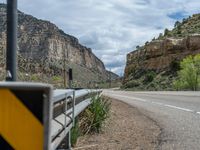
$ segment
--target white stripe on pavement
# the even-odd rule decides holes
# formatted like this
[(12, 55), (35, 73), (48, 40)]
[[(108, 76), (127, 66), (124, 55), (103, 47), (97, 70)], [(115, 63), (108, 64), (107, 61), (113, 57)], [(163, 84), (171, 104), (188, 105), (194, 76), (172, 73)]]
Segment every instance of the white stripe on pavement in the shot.
[(171, 105), (167, 105), (165, 104), (164, 106), (177, 109), (189, 112), (194, 112), (194, 111), (189, 109), (175, 106)]
[(163, 103), (155, 102), (152, 101), (151, 103), (159, 105), (165, 105)]
[(137, 101), (147, 102), (146, 101), (148, 100), (144, 99), (135, 97), (124, 96), (115, 94), (112, 94), (110, 95), (117, 96), (125, 98), (133, 99)]
[[(165, 104), (158, 102), (151, 101), (144, 99), (136, 97), (124, 96), (116, 94), (108, 94), (113, 96), (116, 97), (116, 96), (119, 97), (126, 98), (136, 100), (136, 101), (149, 102), (153, 104), (154, 104), (167, 107), (180, 110), (188, 112), (193, 112), (193, 113), (196, 111), (186, 108), (184, 108), (172, 105), (166, 104)], [(197, 112), (195, 113), (200, 115), (200, 112)]]

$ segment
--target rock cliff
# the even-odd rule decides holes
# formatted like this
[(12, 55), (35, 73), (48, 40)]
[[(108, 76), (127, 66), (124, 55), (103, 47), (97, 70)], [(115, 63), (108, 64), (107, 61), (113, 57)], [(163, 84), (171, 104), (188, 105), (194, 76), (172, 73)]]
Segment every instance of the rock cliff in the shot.
[[(55, 75), (57, 76), (62, 74), (64, 65), (66, 64), (66, 68), (73, 67), (75, 72), (76, 80), (80, 80), (78, 82), (82, 83), (84, 79), (83, 76), (87, 76), (86, 80), (90, 80), (90, 76), (92, 80), (107, 80), (109, 76), (102, 61), (93, 54), (91, 49), (81, 45), (78, 40), (78, 39), (70, 35), (66, 34), (55, 25), (48, 21), (41, 20), (29, 15), (23, 13), (18, 10), (18, 48), (19, 68), (21, 72), (30, 73), (43, 73)], [(3, 67), (5, 67), (5, 62), (6, 38), (6, 6), (2, 4), (0, 6), (0, 58), (1, 56), (0, 69), (2, 70)]]
[[(138, 86), (145, 86), (150, 83), (145, 82), (146, 78), (150, 74), (155, 77), (159, 75), (168, 77), (171, 76), (171, 79), (167, 78), (166, 80), (171, 80), (176, 76), (176, 72), (179, 68), (179, 62), (184, 58), (189, 55), (194, 55), (200, 53), (200, 33), (199, 31), (200, 27), (199, 20), (197, 19), (200, 15), (195, 15), (192, 17), (187, 18), (189, 19), (184, 19), (182, 23), (175, 27), (172, 31), (168, 31), (162, 36), (147, 43), (143, 46), (138, 46), (136, 51), (130, 52), (127, 56), (127, 61), (124, 76), (124, 85), (131, 84), (127, 87), (131, 87)], [(136, 84), (133, 80), (137, 80), (141, 83)], [(171, 84), (171, 82), (169, 81), (165, 84)], [(152, 71), (154, 75), (152, 75)]]

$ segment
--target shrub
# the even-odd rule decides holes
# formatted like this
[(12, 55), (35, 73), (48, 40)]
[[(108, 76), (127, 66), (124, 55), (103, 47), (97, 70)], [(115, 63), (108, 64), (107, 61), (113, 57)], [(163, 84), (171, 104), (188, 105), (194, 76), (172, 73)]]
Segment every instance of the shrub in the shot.
[(182, 24), (178, 21), (176, 21), (174, 26), (175, 28), (181, 25)]
[(166, 28), (164, 31), (164, 36), (168, 36), (170, 31)]
[(178, 73), (178, 80), (173, 83), (176, 89), (189, 89), (194, 91), (198, 90), (199, 85), (200, 81), (200, 54), (199, 54), (195, 56), (189, 56), (181, 61), (180, 65), (181, 69)]
[(39, 79), (38, 75), (34, 74), (30, 76), (30, 80), (33, 81), (38, 81)]
[(173, 60), (170, 64), (170, 70), (173, 72), (178, 72), (176, 71), (180, 70), (180, 64), (178, 60)]
[(126, 88), (131, 88), (140, 86), (140, 83), (139, 82), (135, 80), (132, 80), (126, 83), (125, 84), (123, 87)]
[(175, 80), (173, 83), (173, 88), (178, 91), (185, 88), (187, 87), (183, 84), (185, 83), (180, 80)]
[(157, 74), (153, 71), (151, 71), (146, 74), (143, 82), (145, 83), (152, 82), (154, 79), (156, 75)]
[(97, 96), (92, 98), (92, 102), (90, 106), (75, 120), (75, 126), (72, 128), (71, 133), (71, 143), (74, 147), (77, 141), (78, 137), (84, 134), (92, 133), (96, 132), (98, 133), (101, 131), (102, 127), (106, 120), (109, 116), (111, 103), (109, 100), (104, 97)]
[(111, 103), (109, 100), (104, 97), (97, 96), (92, 99), (92, 101), (91, 105), (87, 108), (83, 114), (81, 121), (81, 129), (83, 134), (91, 133), (95, 132), (99, 133), (101, 131), (102, 127), (106, 120), (109, 116), (110, 109)]
[(63, 79), (59, 76), (53, 76), (52, 79), (54, 81), (59, 81)]

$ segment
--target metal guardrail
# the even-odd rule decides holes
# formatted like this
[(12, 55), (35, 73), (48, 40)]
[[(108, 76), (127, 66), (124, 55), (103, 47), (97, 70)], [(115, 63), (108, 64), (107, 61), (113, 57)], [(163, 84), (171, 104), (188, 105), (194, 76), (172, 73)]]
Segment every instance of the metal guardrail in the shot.
[[(91, 98), (96, 95), (101, 93), (101, 90), (91, 90), (87, 89), (75, 90), (67, 89), (65, 90), (54, 90), (53, 93), (53, 106), (54, 104), (53, 113), (53, 118), (51, 122), (51, 148), (52, 150), (57, 149), (60, 144), (63, 140), (63, 139), (67, 140), (67, 139), (65, 139), (66, 136), (70, 136), (70, 130), (74, 125), (75, 121), (75, 117), (79, 115), (87, 106), (91, 104)], [(70, 150), (70, 140), (68, 139), (68, 143), (67, 146)]]
[[(7, 135), (14, 135), (14, 141), (18, 140), (18, 143), (11, 143), (14, 145), (8, 145), (13, 147), (18, 149), (22, 149), (25, 145), (27, 150), (29, 146), (32, 146), (32, 149), (36, 149), (53, 150), (62, 148), (66, 149), (70, 149), (70, 131), (75, 123), (75, 119), (87, 106), (91, 104), (91, 99), (96, 95), (101, 93), (101, 90), (82, 89), (80, 90), (67, 89), (53, 90), (51, 85), (38, 83), (12, 82), (0, 82), (0, 122), (2, 122), (0, 128), (0, 134)], [(5, 139), (2, 139), (0, 135), (0, 144), (5, 143)], [(13, 140), (11, 136), (9, 139), (6, 139), (7, 143)], [(13, 120), (19, 124), (13, 126)], [(14, 114), (14, 117), (16, 113), (16, 118), (10, 119)], [(30, 128), (30, 126), (32, 130), (26, 130)], [(4, 144), (3, 144), (3, 146), (8, 146)]]

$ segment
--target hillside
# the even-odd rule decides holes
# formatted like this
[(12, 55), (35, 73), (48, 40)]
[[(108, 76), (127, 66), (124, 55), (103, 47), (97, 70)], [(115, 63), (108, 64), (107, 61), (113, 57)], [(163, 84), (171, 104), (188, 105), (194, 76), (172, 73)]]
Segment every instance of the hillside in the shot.
[[(91, 49), (84, 46), (79, 43), (78, 39), (72, 36), (65, 33), (55, 25), (51, 22), (38, 19), (30, 15), (25, 14), (22, 12), (18, 11), (18, 65), (19, 71), (18, 76), (19, 80), (38, 80), (44, 82), (50, 82), (61, 83), (57, 86), (61, 86), (63, 81), (63, 76), (64, 66), (66, 66), (66, 69), (73, 68), (74, 76), (74, 86), (79, 86), (86, 87), (90, 83), (97, 81), (104, 81), (109, 79), (109, 74), (106, 70), (104, 65), (102, 61), (93, 54)], [(6, 5), (2, 4), (0, 6), (0, 63), (1, 81), (5, 76), (5, 61), (6, 39)]]
[(132, 88), (136, 90), (172, 90), (172, 81), (176, 78), (177, 72), (180, 68), (179, 63), (182, 59), (189, 55), (194, 55), (200, 53), (200, 14), (196, 14), (180, 22), (176, 21), (174, 29), (170, 30), (166, 29), (165, 28), (164, 35), (160, 34), (158, 38), (154, 38), (151, 42), (147, 42), (142, 46), (137, 46), (136, 50), (135, 50), (127, 55), (127, 61), (124, 76), (123, 88)]

